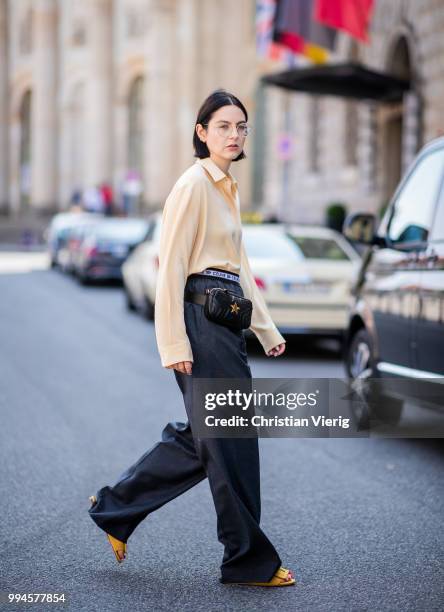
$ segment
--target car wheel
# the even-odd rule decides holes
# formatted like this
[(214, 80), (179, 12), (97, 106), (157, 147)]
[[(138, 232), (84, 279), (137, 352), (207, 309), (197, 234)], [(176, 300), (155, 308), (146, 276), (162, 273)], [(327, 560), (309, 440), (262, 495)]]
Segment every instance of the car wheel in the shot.
[(155, 306), (153, 302), (147, 297), (145, 297), (145, 307), (144, 314), (147, 320), (152, 321), (154, 320), (154, 316)]
[[(395, 425), (400, 421), (404, 402), (400, 399), (383, 394), (381, 385), (378, 380), (382, 381), (375, 367), (375, 360), (372, 342), (367, 330), (361, 328), (353, 337), (349, 346), (346, 361), (346, 370), (353, 389), (362, 399), (361, 413), (357, 414), (359, 426), (366, 429), (370, 426), (370, 419), (375, 423), (382, 423), (386, 425)], [(367, 410), (362, 409), (367, 405)]]
[(363, 379), (375, 376), (374, 361), (372, 345), (369, 334), (365, 329), (360, 329), (353, 337), (348, 350), (346, 362), (348, 376), (352, 379), (361, 378)]

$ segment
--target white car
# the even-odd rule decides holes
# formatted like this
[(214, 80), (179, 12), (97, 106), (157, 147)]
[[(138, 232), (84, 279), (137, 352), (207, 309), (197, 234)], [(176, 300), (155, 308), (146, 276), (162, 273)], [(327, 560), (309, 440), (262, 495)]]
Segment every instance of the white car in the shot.
[[(303, 253), (311, 278), (311, 285), (309, 291), (300, 295), (301, 299), (295, 301), (299, 304), (297, 317), (293, 318), (297, 324), (310, 328), (315, 333), (322, 334), (325, 330), (341, 338), (347, 325), (351, 294), (351, 289), (358, 276), (361, 263), (361, 256), (345, 238), (342, 234), (330, 228), (312, 225), (286, 225), (285, 231)], [(295, 296), (299, 293), (296, 287)]]
[(126, 260), (121, 268), (127, 308), (130, 310), (136, 310), (140, 311), (150, 320), (154, 320), (154, 308), (159, 261), (158, 257), (162, 212), (152, 214), (148, 219), (149, 227), (144, 241), (136, 247)]
[[(243, 237), (250, 264), (257, 283), (262, 292), (271, 315), (281, 333), (317, 335), (335, 337), (342, 341), (344, 331), (347, 325), (351, 286), (357, 276), (360, 264), (360, 256), (339, 233), (324, 227), (310, 226), (295, 226), (276, 224), (264, 224), (258, 225), (244, 226)], [(295, 250), (293, 257), (282, 245), (284, 235)]]
[(45, 238), (47, 243), (51, 266), (52, 267), (58, 266), (65, 271), (68, 267), (68, 244), (72, 231), (76, 228), (94, 223), (103, 218), (104, 215), (79, 211), (72, 211), (58, 213), (53, 216), (48, 227), (45, 231)]

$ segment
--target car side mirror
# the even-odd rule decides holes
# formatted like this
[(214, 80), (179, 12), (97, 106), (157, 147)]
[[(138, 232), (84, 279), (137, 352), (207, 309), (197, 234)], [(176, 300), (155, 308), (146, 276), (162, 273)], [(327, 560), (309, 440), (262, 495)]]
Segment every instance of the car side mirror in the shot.
[(342, 229), (343, 236), (352, 241), (368, 245), (379, 245), (381, 246), (385, 244), (385, 240), (375, 235), (376, 225), (376, 220), (375, 215), (368, 213), (350, 213), (344, 221)]

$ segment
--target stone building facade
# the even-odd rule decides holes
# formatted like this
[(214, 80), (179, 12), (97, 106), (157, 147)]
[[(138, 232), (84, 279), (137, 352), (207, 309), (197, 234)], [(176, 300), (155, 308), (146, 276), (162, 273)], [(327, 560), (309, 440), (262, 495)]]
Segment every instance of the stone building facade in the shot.
[[(264, 210), (288, 221), (306, 223), (324, 223), (325, 207), (334, 202), (344, 203), (349, 211), (366, 210), (376, 213), (386, 203), (407, 166), (422, 145), (444, 133), (444, 0), (376, 0), (370, 35), (370, 44), (358, 44), (345, 34), (338, 37), (332, 61), (356, 60), (370, 68), (410, 79), (411, 87), (400, 103), (390, 104), (355, 102), (344, 98), (289, 92), (268, 85), (263, 92), (265, 113), (269, 120), (266, 127), (263, 196)], [(277, 154), (279, 136), (289, 133), (293, 143), (293, 153), (288, 160), (280, 160)]]
[[(377, 211), (386, 203), (403, 172), (421, 145), (444, 132), (444, 0), (376, 0), (369, 45), (358, 44), (345, 34), (340, 34), (331, 61), (356, 60), (374, 69), (408, 77), (413, 85), (400, 104), (365, 103), (325, 96), (289, 92), (260, 84), (260, 75), (286, 67), (257, 57), (255, 43), (255, 0), (37, 0), (0, 0), (0, 210), (14, 217), (30, 211), (53, 211), (67, 208), (72, 191), (110, 180), (117, 192), (128, 170), (139, 173), (143, 186), (143, 211), (159, 208), (177, 177), (193, 160), (191, 139), (198, 106), (209, 92), (219, 86), (235, 92), (246, 104), (254, 130), (246, 147), (247, 159), (231, 168), (240, 182), (242, 206), (259, 210), (285, 220), (304, 223), (323, 223), (326, 205), (342, 201), (349, 210)], [(292, 145), (284, 157), (281, 150), (284, 139)]]
[[(255, 52), (255, 4), (252, 0), (141, 0), (0, 0), (0, 208), (13, 216), (32, 211), (50, 211), (66, 209), (73, 191), (111, 180), (117, 191), (128, 169), (138, 173), (142, 179), (144, 211), (160, 207), (180, 173), (193, 162), (192, 136), (198, 107), (211, 90), (223, 87), (237, 94), (253, 114), (257, 66)], [(250, 201), (250, 159), (235, 167), (245, 201)]]

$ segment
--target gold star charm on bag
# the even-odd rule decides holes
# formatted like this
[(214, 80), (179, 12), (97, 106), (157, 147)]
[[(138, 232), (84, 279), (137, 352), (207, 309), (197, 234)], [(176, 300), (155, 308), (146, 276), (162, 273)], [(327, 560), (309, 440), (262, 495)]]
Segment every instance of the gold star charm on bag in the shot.
[(237, 314), (240, 309), (236, 302), (234, 302), (234, 303), (230, 305), (231, 309), (231, 312)]

